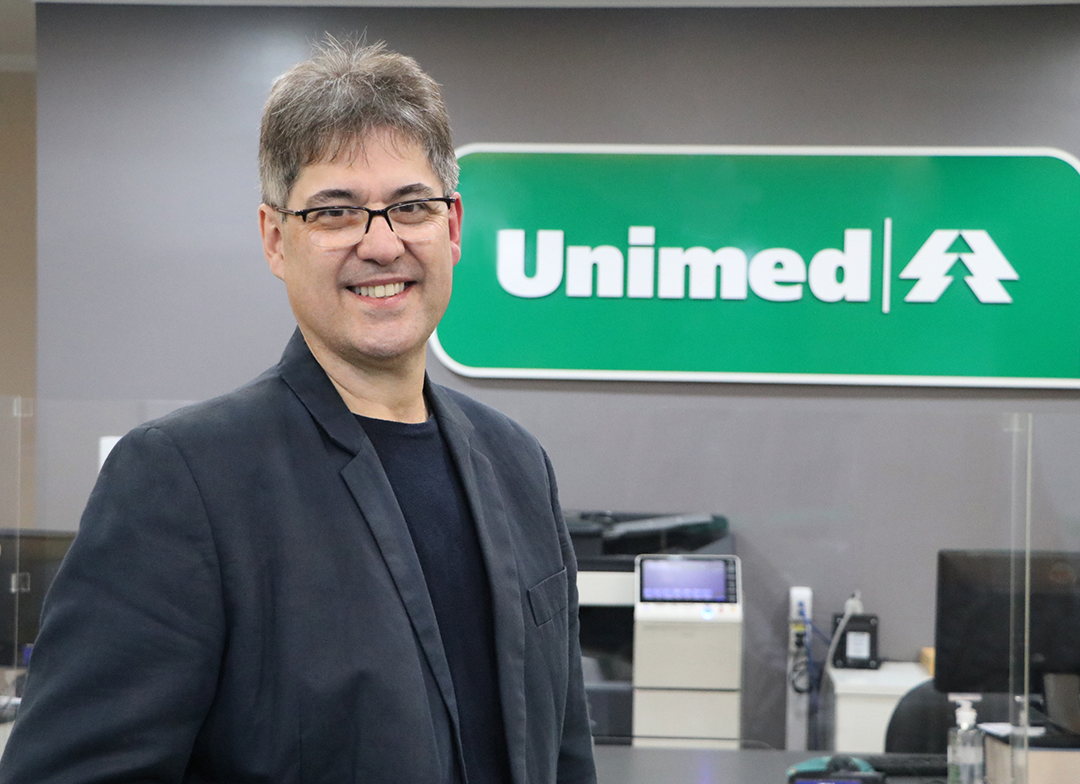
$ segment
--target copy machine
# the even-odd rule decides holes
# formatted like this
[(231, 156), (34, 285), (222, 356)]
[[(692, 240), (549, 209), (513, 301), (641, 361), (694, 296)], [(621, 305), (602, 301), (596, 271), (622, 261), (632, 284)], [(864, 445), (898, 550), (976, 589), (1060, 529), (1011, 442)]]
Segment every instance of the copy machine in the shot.
[(595, 742), (659, 746), (737, 748), (741, 737), (742, 591), (740, 567), (725, 517), (706, 514), (655, 514), (616, 512), (566, 512), (566, 518), (577, 556), (583, 666)]

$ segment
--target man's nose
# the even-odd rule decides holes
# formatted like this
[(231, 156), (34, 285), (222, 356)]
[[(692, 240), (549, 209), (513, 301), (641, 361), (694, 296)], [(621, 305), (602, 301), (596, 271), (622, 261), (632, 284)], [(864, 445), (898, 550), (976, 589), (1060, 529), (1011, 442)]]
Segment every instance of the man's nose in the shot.
[(357, 253), (363, 259), (382, 264), (390, 263), (400, 255), (405, 245), (393, 230), (389, 217), (384, 213), (370, 215), (367, 230), (357, 246)]

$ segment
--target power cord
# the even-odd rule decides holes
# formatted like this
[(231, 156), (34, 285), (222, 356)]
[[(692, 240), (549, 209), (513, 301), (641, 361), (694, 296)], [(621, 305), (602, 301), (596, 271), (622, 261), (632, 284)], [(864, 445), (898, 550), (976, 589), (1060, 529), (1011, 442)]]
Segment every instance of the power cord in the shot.
[(806, 633), (797, 633), (796, 640), (796, 649), (792, 663), (792, 668), (789, 681), (793, 691), (797, 694), (806, 694), (810, 692), (813, 684), (812, 669), (812, 663)]
[[(832, 666), (832, 660), (844, 631), (851, 617), (862, 613), (861, 591), (856, 590), (845, 602), (844, 613), (831, 637), (814, 625), (804, 611), (800, 611), (800, 616), (805, 628), (802, 639), (803, 643), (799, 648), (801, 655), (793, 661), (790, 685), (797, 694), (809, 694), (809, 712), (812, 717), (817, 717), (820, 702), (821, 682), (825, 672)], [(820, 667), (816, 667), (812, 653), (813, 638), (815, 634), (828, 644), (828, 652)], [(811, 747), (819, 747), (819, 729), (815, 720), (811, 726)]]
[(852, 616), (863, 613), (863, 605), (861, 601), (861, 592), (857, 589), (845, 602), (845, 606), (844, 613), (833, 634), (825, 661), (825, 668), (831, 667), (838, 643), (843, 637), (846, 627)]

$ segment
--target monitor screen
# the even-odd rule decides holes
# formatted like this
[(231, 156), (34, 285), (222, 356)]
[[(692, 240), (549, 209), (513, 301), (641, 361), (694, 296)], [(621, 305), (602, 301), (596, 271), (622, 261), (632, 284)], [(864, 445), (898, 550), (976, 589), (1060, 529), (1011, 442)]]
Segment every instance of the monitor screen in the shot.
[(735, 560), (731, 558), (690, 558), (670, 557), (642, 557), (640, 561), (640, 599), (644, 602), (713, 602), (734, 603), (738, 601)]
[[(1004, 551), (947, 550), (939, 552), (935, 641), (935, 686), (941, 692), (1020, 692), (1024, 683), (1020, 679), (1010, 688), (1010, 659), (1013, 654), (1018, 656), (1017, 674), (1023, 671), (1022, 649), (1024, 614), (1023, 594), (1025, 565), (1023, 555)], [(1030, 690), (1042, 692), (1044, 676), (1051, 674), (1080, 674), (1080, 552), (1033, 552), (1030, 561)], [(1010, 628), (1010, 615), (1016, 605), (1016, 628)]]

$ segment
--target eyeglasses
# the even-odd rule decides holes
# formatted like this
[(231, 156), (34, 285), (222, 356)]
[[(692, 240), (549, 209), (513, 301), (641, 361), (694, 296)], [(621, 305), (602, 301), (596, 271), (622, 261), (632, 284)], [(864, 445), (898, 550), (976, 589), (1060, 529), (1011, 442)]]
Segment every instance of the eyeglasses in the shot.
[(452, 197), (432, 197), (401, 202), (379, 209), (355, 206), (332, 206), (295, 210), (277, 208), (278, 213), (299, 217), (308, 229), (311, 241), (318, 247), (332, 249), (347, 247), (359, 243), (369, 230), (374, 217), (380, 216), (384, 218), (392, 231), (404, 242), (417, 242), (434, 238), (446, 224), (446, 219), (451, 207), (457, 200)]

